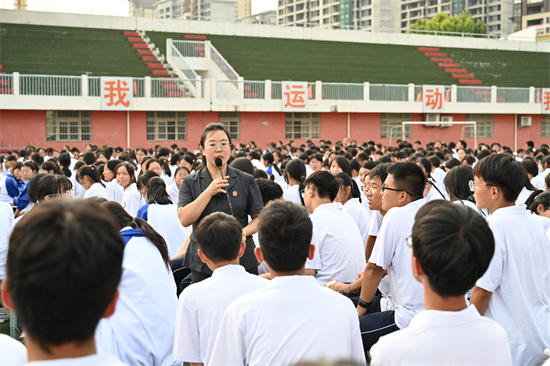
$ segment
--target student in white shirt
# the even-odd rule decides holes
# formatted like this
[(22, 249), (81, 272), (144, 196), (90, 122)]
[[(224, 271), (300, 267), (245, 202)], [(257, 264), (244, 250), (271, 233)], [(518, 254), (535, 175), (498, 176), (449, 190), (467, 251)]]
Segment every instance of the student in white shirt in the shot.
[(17, 312), (18, 317), (24, 325), (28, 359), (31, 364), (80, 365), (123, 365), (114, 356), (97, 353), (93, 334), (100, 319), (111, 316), (115, 311), (118, 295), (117, 287), (122, 274), (123, 244), (110, 214), (96, 203), (55, 199), (41, 204), (24, 216), (11, 235), (6, 278), (3, 282), (2, 296), (4, 305)]
[(468, 207), (484, 217), (488, 217), (488, 211), (479, 209), (476, 206), (474, 195), (469, 186), (470, 183), (474, 178), (472, 167), (465, 165), (453, 167), (446, 175), (444, 180), (446, 189), (451, 202)]
[(278, 166), (274, 164), (274, 158), (272, 153), (268, 152), (263, 155), (263, 162), (265, 169), (266, 173), (267, 173), (269, 178), (277, 182), (281, 180), (282, 178), (282, 173)]
[(167, 191), (169, 195), (171, 200), (176, 204), (178, 203), (179, 197), (179, 191), (181, 184), (183, 180), (190, 172), (186, 167), (180, 166), (175, 170), (174, 175), (174, 183), (173, 183), (167, 187)]
[(532, 182), (535, 187), (536, 188), (540, 190), (545, 190), (546, 189), (545, 184), (545, 179), (548, 174), (550, 174), (550, 155), (544, 157), (541, 162), (542, 170), (533, 180)]
[(103, 166), (103, 178), (105, 182), (106, 188), (104, 196), (107, 200), (117, 202), (122, 205), (122, 200), (124, 192), (124, 189), (119, 185), (117, 181), (115, 172), (116, 168), (121, 162), (118, 160), (108, 160)]
[(131, 216), (135, 217), (138, 211), (141, 206), (141, 195), (137, 188), (136, 183), (134, 168), (130, 163), (122, 163), (117, 165), (115, 169), (115, 174), (118, 184), (122, 187), (124, 191), (122, 199), (122, 206)]
[[(426, 177), (422, 169), (414, 163), (410, 162), (392, 164), (387, 171), (388, 175), (382, 187), (382, 207), (386, 212), (374, 248), (363, 273), (361, 294), (357, 309), (360, 320), (364, 348), (366, 353), (376, 343), (379, 337), (407, 327), (414, 315), (424, 309), (424, 298), (421, 285), (414, 279), (411, 269), (411, 250), (404, 244), (406, 239), (411, 233), (415, 215), (424, 204), (423, 194), (426, 183)], [(367, 313), (379, 285), (387, 270), (389, 281), (389, 293), (395, 306), (395, 310)]]
[(178, 364), (172, 354), (175, 331), (175, 320), (177, 312), (177, 304), (176, 287), (171, 270), (167, 247), (163, 238), (144, 220), (132, 217), (116, 202), (107, 201), (101, 204), (116, 218), (115, 223), (120, 230), (120, 235), (124, 244), (123, 272), (119, 287), (119, 295), (116, 311), (113, 316), (100, 322), (96, 332), (96, 338), (101, 352), (112, 353), (124, 362), (130, 365), (170, 366)]
[(495, 253), (487, 271), (477, 282), (472, 292), (471, 301), (478, 309), (481, 314), (498, 322), (506, 330), (512, 353), (513, 365), (540, 365), (545, 359), (544, 352), (550, 338), (550, 247), (546, 233), (533, 215), (522, 206), (516, 206), (515, 201), (525, 182), (525, 171), (511, 154), (493, 154), (479, 161), (474, 170), (475, 183), (474, 192), (477, 208), (488, 208), (491, 215), (487, 220), (495, 238)]
[(105, 186), (99, 177), (99, 173), (94, 165), (86, 165), (79, 168), (76, 176), (78, 181), (86, 191), (83, 198), (86, 199), (92, 197), (104, 197), (105, 193)]
[(426, 310), (417, 314), (412, 320), (409, 327), (382, 337), (372, 348), (370, 354), (372, 358), (371, 365), (450, 365), (475, 363), (477, 365), (511, 365), (511, 354), (505, 330), (496, 322), (480, 315), (474, 305), (468, 306), (465, 295), (488, 268), (494, 252), (494, 241), (492, 233), (485, 220), (469, 208), (440, 200), (425, 204), (417, 213), (411, 236), (407, 242), (413, 249), (412, 272), (417, 281), (423, 285), (426, 302)]
[(195, 364), (207, 364), (217, 335), (224, 312), (232, 301), (247, 293), (264, 288), (269, 283), (266, 279), (247, 273), (239, 263), (239, 258), (243, 255), (246, 245), (242, 233), (242, 227), (235, 218), (222, 212), (214, 212), (203, 219), (195, 231), (195, 237), (199, 246), (198, 254), (213, 272), (212, 277), (186, 288), (181, 294), (179, 299), (174, 346), (174, 356), (178, 360)]
[(287, 189), (283, 189), (283, 199), (293, 202), (300, 205), (304, 205), (304, 200), (300, 193), (303, 188), (304, 188), (303, 183), (306, 178), (306, 168), (304, 163), (299, 159), (295, 159), (290, 161), (286, 164), (284, 175), (284, 180), (291, 186)]
[(335, 175), (339, 185), (339, 190), (335, 202), (338, 202), (342, 204), (342, 211), (350, 216), (359, 228), (363, 242), (364, 247), (366, 248), (370, 223), (370, 214), (362, 204), (360, 192), (358, 187), (354, 179), (344, 173), (339, 173)]
[(312, 259), (315, 252), (314, 245), (310, 245), (312, 234), (312, 223), (305, 209), (293, 203), (285, 201), (275, 201), (263, 209), (260, 215), (259, 228), (260, 248), (256, 248), (256, 254), (259, 260), (267, 263), (272, 279), (266, 288), (245, 295), (232, 302), (225, 312), (208, 365), (291, 365), (301, 362), (313, 362), (325, 359), (338, 361), (347, 360), (363, 365), (367, 362), (362, 350), (357, 317), (352, 304), (348, 299), (318, 285), (312, 277), (304, 275), (306, 258)]
[(337, 195), (339, 187), (337, 180), (332, 174), (326, 171), (319, 171), (309, 176), (304, 183), (304, 200), (306, 208), (311, 214), (311, 219), (313, 223), (313, 234), (312, 243), (316, 246), (314, 259), (306, 261), (306, 273), (314, 275), (320, 285), (324, 285), (333, 279), (339, 282), (354, 282), (356, 275), (364, 268), (365, 262), (363, 241), (358, 227), (350, 216), (342, 212), (332, 203)]

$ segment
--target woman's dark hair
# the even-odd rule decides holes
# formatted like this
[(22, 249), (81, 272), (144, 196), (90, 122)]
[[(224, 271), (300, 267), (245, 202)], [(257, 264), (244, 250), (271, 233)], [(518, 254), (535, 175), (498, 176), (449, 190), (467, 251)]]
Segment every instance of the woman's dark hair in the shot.
[(80, 180), (85, 176), (88, 176), (92, 181), (96, 183), (100, 183), (103, 187), (105, 187), (104, 183), (101, 181), (99, 172), (97, 168), (93, 165), (85, 165), (81, 167), (80, 167), (77, 172), (77, 179)]
[(109, 210), (116, 220), (115, 222), (120, 230), (126, 227), (130, 227), (134, 229), (139, 229), (150, 242), (157, 247), (166, 266), (169, 270), (171, 268), (171, 264), (166, 243), (163, 237), (157, 232), (144, 220), (140, 218), (134, 218), (126, 212), (124, 208), (117, 202), (109, 201), (102, 204), (101, 205)]
[(116, 178), (117, 172), (121, 167), (125, 167), (127, 171), (131, 178), (131, 183), (129, 184), (136, 183), (135, 170), (133, 165), (129, 163), (125, 162), (123, 163), (119, 163), (115, 168), (114, 172)]
[[(285, 169), (285, 175), (284, 179), (288, 184), (287, 174), (295, 180), (299, 182), (299, 191), (301, 192), (304, 188), (304, 183), (307, 174), (306, 167), (303, 161), (299, 159), (293, 159), (286, 164)], [(303, 206), (304, 202), (302, 195), (300, 194), (300, 199)]]
[(204, 128), (201, 136), (199, 145), (203, 148), (206, 146), (204, 146), (207, 136), (208, 138), (208, 135), (216, 131), (223, 131), (226, 135), (229, 142), (230, 146), (232, 146), (232, 142), (230, 134), (227, 130), (222, 124), (218, 123), (210, 123)]
[(309, 160), (311, 163), (311, 160), (315, 159), (316, 160), (322, 163), (323, 163), (323, 155), (317, 153), (313, 153), (315, 154), (310, 155)]
[(138, 188), (142, 189), (143, 188), (147, 187), (149, 180), (155, 177), (160, 177), (157, 173), (151, 170), (148, 170), (139, 177), (138, 180), (137, 185), (138, 183)]
[(38, 199), (37, 196), (37, 184), (40, 179), (48, 175), (49, 174), (43, 173), (38, 173), (33, 176), (29, 182), (28, 188), (27, 191), (28, 193), (29, 201), (33, 203), (36, 203)]
[(241, 171), (249, 174), (253, 176), (254, 174), (254, 167), (250, 160), (245, 157), (240, 157), (233, 160), (230, 164), (230, 166)]
[(196, 168), (199, 164), (196, 157), (190, 153), (186, 153), (180, 158), (180, 162), (182, 159), (193, 166), (193, 168)]
[(350, 193), (352, 198), (358, 198), (360, 203), (362, 203), (361, 195), (358, 187), (355, 181), (348, 175), (342, 172), (335, 174), (335, 177), (338, 182), (340, 187), (344, 187), (345, 188), (350, 187), (351, 189)]
[(267, 174), (264, 170), (256, 168), (254, 168), (254, 171), (253, 176), (255, 179), (258, 178), (262, 178), (267, 179), (269, 178)]
[(183, 166), (178, 166), (180, 167), (176, 168), (174, 175), (175, 177), (178, 174), (180, 170), (185, 170), (187, 173), (187, 175), (191, 173), (190, 172), (188, 168)]
[(467, 200), (475, 203), (474, 197), (469, 187), (469, 181), (474, 180), (473, 169), (469, 166), (461, 165), (453, 168), (446, 174), (444, 180), (444, 184), (448, 192), (451, 201), (463, 200)]
[(40, 153), (34, 153), (31, 158), (33, 162), (34, 161), (39, 166), (44, 162), (44, 158), (42, 157)]
[(25, 167), (29, 167), (32, 171), (37, 172), (39, 168), (37, 163), (36, 162), (32, 160), (29, 160), (23, 163), (24, 168)]
[(92, 152), (90, 151), (83, 154), (83, 160), (87, 165), (91, 165), (97, 160), (95, 154)]
[(148, 153), (146, 149), (141, 147), (139, 147), (134, 151), (137, 153), (139, 151), (143, 152), (146, 156)]
[(427, 158), (421, 158), (416, 160), (417, 164), (418, 164), (423, 167), (426, 175), (427, 179), (430, 179), (431, 178), (431, 174), (432, 164)]
[[(274, 163), (274, 157), (272, 153), (271, 152), (267, 152), (262, 156), (263, 160), (268, 162), (275, 170), (279, 175), (282, 175), (282, 173), (278, 166), (275, 164)], [(272, 180), (274, 179), (273, 175), (272, 177), (271, 176)]]
[(43, 200), (47, 196), (55, 194), (60, 194), (69, 190), (73, 188), (71, 181), (66, 177), (60, 174), (48, 174), (37, 181), (36, 186), (36, 202)]
[(450, 158), (445, 164), (445, 168), (448, 169), (452, 169), (457, 166), (460, 166), (461, 164), (461, 163), (458, 159), (454, 158)]
[(115, 172), (116, 168), (121, 163), (120, 161), (115, 159), (116, 160), (111, 160), (107, 161), (106, 165), (108, 169), (114, 172)]
[(164, 205), (173, 203), (170, 198), (166, 190), (166, 184), (162, 178), (158, 177), (152, 177), (147, 183), (147, 196), (149, 204), (153, 204), (154, 203)]
[(173, 154), (170, 159), (170, 164), (171, 166), (175, 166), (179, 165), (179, 161), (181, 160), (181, 156), (178, 154)]
[(53, 174), (61, 175), (63, 174), (60, 169), (58, 165), (48, 160), (42, 164), (41, 169), (50, 172), (48, 171), (52, 171), (55, 173)]
[(163, 169), (166, 176), (171, 177), (172, 175), (172, 173), (170, 167), (170, 163), (167, 158), (163, 157), (162, 156), (159, 160), (162, 169)]
[(170, 149), (165, 147), (161, 147), (158, 151), (156, 155), (160, 160), (161, 157), (165, 157), (170, 156), (171, 152), (171, 150)]
[(352, 175), (351, 168), (351, 166), (349, 160), (342, 156), (336, 156), (331, 160), (330, 165), (331, 167), (334, 162), (336, 162), (338, 166), (342, 169), (342, 171), (350, 176)]
[[(69, 153), (61, 153), (58, 158), (59, 165), (61, 166), (61, 170), (66, 177), (71, 177), (72, 173), (70, 169), (71, 162), (71, 158)], [(47, 169), (48, 171), (52, 169)], [(59, 173), (54, 173), (57, 174)]]
[(533, 213), (538, 214), (537, 210), (538, 206), (542, 204), (544, 208), (544, 211), (550, 209), (550, 191), (543, 191), (539, 190), (533, 193), (532, 193), (528, 200), (526, 201), (526, 205), (528, 201), (530, 203), (527, 205), (527, 209), (531, 211)]
[[(146, 167), (146, 171), (149, 171), (150, 169), (150, 165), (154, 163), (158, 163), (162, 170), (163, 166), (163, 163), (160, 161), (154, 158), (152, 158), (147, 160), (145, 165)], [(143, 164), (143, 159), (142, 162)]]

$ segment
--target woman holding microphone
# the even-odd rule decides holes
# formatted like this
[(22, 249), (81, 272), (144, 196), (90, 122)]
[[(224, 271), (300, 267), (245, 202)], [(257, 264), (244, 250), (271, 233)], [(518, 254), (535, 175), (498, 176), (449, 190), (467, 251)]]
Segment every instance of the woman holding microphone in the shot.
[[(248, 272), (258, 274), (258, 263), (253, 253), (255, 246), (251, 235), (256, 233), (259, 213), (263, 207), (263, 203), (260, 192), (252, 176), (228, 166), (227, 162), (230, 157), (232, 145), (230, 136), (224, 126), (218, 123), (211, 123), (204, 128), (200, 141), (200, 148), (204, 158), (205, 167), (185, 177), (180, 186), (178, 216), (183, 226), (191, 225), (195, 228), (203, 218), (213, 212), (224, 212), (233, 216), (238, 220), (243, 228), (243, 241), (247, 241), (244, 255), (240, 258), (240, 263)], [(189, 245), (185, 255), (184, 266), (191, 270), (192, 283), (199, 282), (211, 276), (212, 272), (206, 264), (202, 262), (197, 253), (198, 246), (192, 233)], [(223, 248), (222, 242), (219, 249)]]

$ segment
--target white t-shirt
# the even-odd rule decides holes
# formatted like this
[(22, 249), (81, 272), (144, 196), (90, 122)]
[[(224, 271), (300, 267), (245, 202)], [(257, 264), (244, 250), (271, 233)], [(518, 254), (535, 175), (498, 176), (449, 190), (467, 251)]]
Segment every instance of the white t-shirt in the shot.
[(124, 193), (124, 189), (120, 186), (116, 180), (117, 179), (113, 179), (113, 180), (109, 182), (105, 182), (106, 188), (105, 192), (104, 197), (105, 198), (110, 201), (114, 201), (119, 203), (122, 204), (123, 195)]
[(412, 320), (409, 327), (382, 337), (371, 349), (370, 354), (372, 358), (371, 365), (495, 365), (511, 365), (511, 355), (505, 330), (497, 323), (479, 314), (473, 305), (463, 310), (457, 312), (429, 310), (418, 313)]
[(221, 322), (224, 312), (232, 301), (247, 293), (264, 288), (269, 284), (268, 280), (248, 273), (239, 265), (226, 265), (215, 270), (210, 278), (187, 287), (181, 294), (179, 299), (174, 346), (174, 355), (176, 359), (181, 361), (206, 364), (206, 360), (209, 359)]
[(306, 268), (317, 270), (316, 278), (319, 284), (324, 286), (326, 282), (335, 279), (339, 282), (354, 282), (357, 273), (362, 272), (365, 266), (365, 258), (363, 242), (358, 227), (350, 216), (339, 210), (336, 206), (331, 203), (319, 205), (310, 216), (313, 226), (313, 233), (312, 242), (315, 246), (315, 251), (314, 258), (306, 261)]
[(477, 282), (477, 286), (492, 293), (484, 315), (498, 322), (507, 332), (514, 365), (541, 365), (546, 358), (543, 353), (544, 349), (549, 346), (550, 332), (550, 247), (546, 233), (533, 215), (522, 206), (514, 206), (496, 209), (488, 220), (495, 239), (495, 252), (487, 271)]
[(14, 215), (12, 207), (9, 203), (5, 202), (0, 202), (0, 279), (6, 276), (6, 263), (9, 240), (9, 237), (11, 233), (11, 228), (14, 221)]
[(292, 365), (299, 362), (316, 361), (322, 359), (335, 360), (351, 360), (361, 365), (366, 363), (360, 335), (359, 324), (354, 306), (349, 299), (317, 284), (312, 276), (285, 276), (273, 278), (266, 288), (245, 295), (232, 302), (225, 312), (215, 344), (208, 365)]
[(345, 203), (342, 208), (342, 211), (350, 216), (354, 221), (358, 227), (360, 231), (363, 242), (364, 248), (366, 248), (366, 242), (369, 234), (370, 220), (371, 222), (369, 213), (360, 202), (358, 198), (352, 198)]
[(525, 187), (524, 186), (518, 197), (516, 201), (516, 205), (525, 204), (526, 201), (529, 197), (534, 191), (529, 190)]
[(119, 296), (114, 314), (109, 318), (101, 320), (96, 331), (96, 338), (99, 351), (112, 354), (129, 365), (173, 365), (177, 364), (172, 355), (175, 330), (175, 320), (177, 312), (177, 304), (176, 287), (171, 269), (166, 266), (158, 249), (146, 237), (134, 237), (129, 240), (124, 249), (123, 268), (122, 276), (119, 286)]
[(382, 224), (383, 218), (382, 214), (377, 210), (373, 210), (372, 212), (369, 229), (368, 235), (373, 236), (378, 236), (379, 230)]
[(303, 206), (302, 202), (300, 198), (299, 185), (294, 185), (283, 191), (283, 199), (289, 201), (293, 202), (299, 205)]
[(109, 354), (96, 354), (88, 356), (73, 358), (67, 358), (51, 360), (43, 361), (36, 361), (27, 363), (26, 366), (61, 366), (65, 365), (69, 366), (76, 365), (101, 366), (105, 365), (116, 366), (125, 366), (126, 364), (122, 363), (115, 357)]
[(413, 276), (411, 266), (411, 250), (406, 242), (406, 238), (411, 235), (416, 213), (425, 203), (425, 199), (419, 199), (404, 206), (391, 208), (385, 215), (371, 255), (368, 261), (388, 271), (390, 288), (389, 292), (395, 305), (395, 317), (396, 325), (401, 329), (408, 326), (413, 316), (425, 308), (423, 287)]
[(137, 214), (137, 212), (142, 205), (142, 197), (140, 192), (139, 192), (135, 183), (132, 183), (123, 193), (122, 201), (121, 205), (131, 216), (135, 217)]
[(84, 195), (84, 199), (86, 199), (92, 197), (104, 197), (106, 188), (105, 188), (101, 183), (97, 182), (93, 184), (92, 184), (88, 190), (87, 189)]
[(165, 205), (155, 204), (149, 204), (147, 210), (147, 222), (165, 239), (168, 249), (168, 253), (170, 258), (177, 254), (191, 230), (191, 226), (187, 227), (182, 226), (177, 214), (178, 209), (177, 204), (169, 204)]
[(548, 168), (541, 172), (535, 177), (534, 177), (532, 181), (531, 181), (536, 188), (540, 190), (544, 190), (546, 189), (545, 184), (545, 178), (550, 172), (550, 168)]
[(167, 186), (166, 190), (171, 199), (174, 204), (178, 204), (179, 198), (179, 188), (178, 188), (176, 183), (175, 182)]
[(21, 343), (14, 339), (4, 334), (0, 334), (0, 365), (4, 366), (13, 365), (22, 365), (27, 362), (27, 350), (25, 346)]

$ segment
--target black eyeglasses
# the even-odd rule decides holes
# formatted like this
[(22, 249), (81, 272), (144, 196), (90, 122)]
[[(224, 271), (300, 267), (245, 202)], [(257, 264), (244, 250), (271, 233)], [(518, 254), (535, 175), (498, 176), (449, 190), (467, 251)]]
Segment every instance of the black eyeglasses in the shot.
[(382, 186), (382, 187), (381, 191), (384, 192), (386, 190), (394, 191), (399, 192), (404, 192), (410, 195), (411, 197), (412, 195), (410, 193), (405, 190), (401, 189), (396, 189), (387, 187), (384, 183)]

